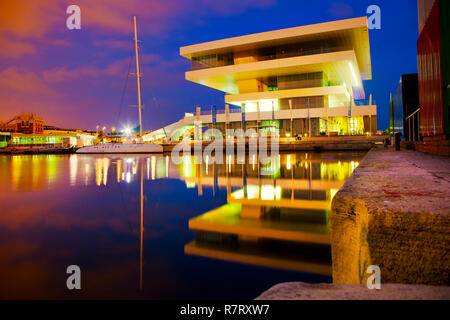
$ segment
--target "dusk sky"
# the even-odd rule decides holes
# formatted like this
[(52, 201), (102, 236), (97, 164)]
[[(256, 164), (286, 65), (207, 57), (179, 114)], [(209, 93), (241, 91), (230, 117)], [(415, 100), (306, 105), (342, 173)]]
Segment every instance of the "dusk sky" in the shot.
[[(121, 128), (138, 124), (137, 110), (128, 106), (137, 104), (135, 77), (129, 76), (127, 90), (121, 107), (121, 98), (134, 48), (132, 16), (137, 15), (138, 33), (141, 41), (142, 95), (145, 106), (143, 118), (144, 130), (153, 130), (182, 118), (185, 112), (193, 112), (197, 105), (206, 108), (213, 104), (223, 109), (224, 93), (185, 81), (184, 74), (190, 67), (189, 60), (179, 56), (179, 48), (185, 45), (254, 33), (354, 17), (365, 16), (367, 7), (374, 4), (381, 8), (381, 30), (369, 30), (373, 80), (363, 82), (367, 96), (372, 93), (378, 106), (378, 129), (385, 129), (389, 122), (389, 93), (395, 91), (401, 74), (417, 73), (417, 54), (416, 43), (418, 36), (417, 0), (345, 0), (341, 1), (259, 0), (126, 0), (34, 0), (0, 0), (0, 120), (5, 121), (22, 112), (31, 112), (42, 116), (48, 124), (64, 128), (77, 128), (95, 130), (96, 125)], [(66, 26), (66, 7), (76, 3), (81, 9), (81, 30), (68, 30)], [(131, 73), (136, 69), (132, 59)]]

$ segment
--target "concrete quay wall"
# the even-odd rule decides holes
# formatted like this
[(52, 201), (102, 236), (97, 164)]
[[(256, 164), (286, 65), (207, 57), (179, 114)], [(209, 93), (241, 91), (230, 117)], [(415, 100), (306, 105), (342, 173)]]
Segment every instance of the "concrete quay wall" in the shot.
[(333, 282), (340, 284), (365, 284), (370, 274), (366, 273), (368, 265), (380, 266), (382, 283), (421, 284), (449, 286), (450, 280), (450, 158), (430, 155), (412, 151), (404, 151), (396, 152), (392, 149), (374, 148), (367, 154), (353, 174), (335, 196), (332, 205), (331, 222), (333, 277)]

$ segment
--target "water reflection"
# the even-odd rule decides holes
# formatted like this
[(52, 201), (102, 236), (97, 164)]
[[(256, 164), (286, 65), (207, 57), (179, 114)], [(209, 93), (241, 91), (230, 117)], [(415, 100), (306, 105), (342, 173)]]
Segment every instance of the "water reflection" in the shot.
[[(40, 155), (0, 156), (0, 200), (3, 205), (0, 226), (0, 269), (8, 280), (0, 284), (0, 297), (68, 297), (63, 285), (65, 266), (77, 262), (88, 275), (89, 284), (82, 293), (85, 298), (100, 297), (195, 298), (236, 296), (236, 286), (240, 286), (242, 297), (252, 298), (271, 285), (283, 281), (331, 281), (330, 224), (330, 203), (336, 192), (359, 164), (361, 153), (333, 154), (293, 153), (274, 156), (269, 163), (263, 165), (256, 156), (247, 157), (226, 156), (220, 165), (208, 158), (203, 164), (197, 164), (193, 156), (183, 156), (181, 164), (175, 165), (168, 156), (136, 155), (99, 156), (85, 155)], [(295, 275), (281, 270), (295, 271)], [(216, 274), (227, 275), (224, 279)], [(132, 290), (142, 289), (139, 294)]]
[(331, 276), (330, 219), (329, 220), (331, 202), (337, 191), (358, 165), (359, 161), (341, 159), (330, 156), (307, 154), (283, 154), (272, 158), (269, 164), (262, 166), (256, 156), (252, 156), (241, 164), (231, 164), (232, 158), (227, 159), (228, 163), (222, 166), (214, 165), (210, 171), (206, 165), (205, 174), (196, 175), (191, 173), (185, 178), (187, 184), (197, 185), (200, 191), (204, 186), (227, 188), (227, 204), (189, 220), (189, 229), (195, 232), (195, 240), (185, 246), (185, 253), (206, 257), (275, 268), (280, 268)]

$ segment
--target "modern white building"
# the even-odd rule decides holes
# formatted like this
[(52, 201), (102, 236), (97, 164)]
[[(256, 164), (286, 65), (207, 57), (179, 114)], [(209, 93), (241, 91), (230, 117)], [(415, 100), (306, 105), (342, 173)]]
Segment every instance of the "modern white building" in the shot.
[(363, 87), (363, 80), (370, 80), (372, 76), (367, 17), (361, 17), (247, 35), (186, 46), (180, 48), (180, 55), (191, 60), (191, 70), (186, 72), (187, 80), (222, 91), (225, 95), (225, 108), (219, 111), (216, 107), (196, 108), (193, 113), (187, 113), (180, 121), (146, 135), (145, 140), (159, 139), (168, 135), (176, 139), (188, 130), (192, 130), (195, 121), (200, 121), (206, 126), (220, 128), (224, 134), (224, 129), (253, 128), (257, 131), (278, 132), (281, 137), (288, 136), (350, 135), (376, 133), (376, 122), (377, 109), (370, 95), (368, 100)]

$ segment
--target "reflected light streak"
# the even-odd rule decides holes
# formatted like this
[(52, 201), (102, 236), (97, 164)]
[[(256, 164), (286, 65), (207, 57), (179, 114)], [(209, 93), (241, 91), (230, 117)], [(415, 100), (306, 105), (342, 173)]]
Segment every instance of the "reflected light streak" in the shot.
[(154, 180), (155, 180), (156, 176), (156, 157), (154, 156), (152, 156), (151, 161), (151, 179)]
[(165, 169), (166, 173), (165, 175), (167, 179), (169, 176), (169, 156), (166, 156), (166, 167)]
[(77, 177), (78, 161), (76, 153), (75, 155), (71, 155), (69, 160), (70, 176), (70, 184), (71, 186), (75, 186), (76, 185)]
[(117, 183), (120, 183), (122, 179), (121, 180), (122, 172), (122, 160), (120, 159), (118, 160), (117, 161)]

